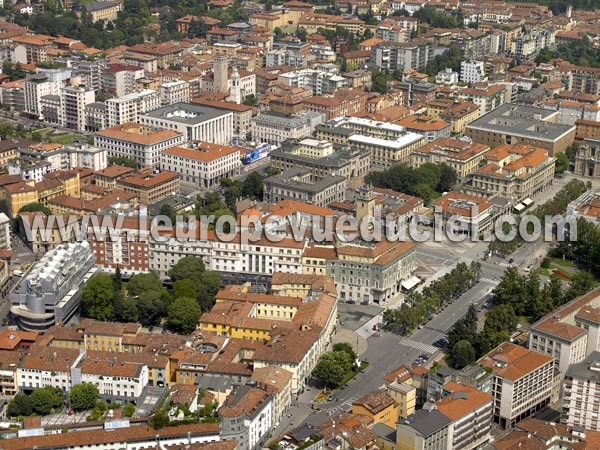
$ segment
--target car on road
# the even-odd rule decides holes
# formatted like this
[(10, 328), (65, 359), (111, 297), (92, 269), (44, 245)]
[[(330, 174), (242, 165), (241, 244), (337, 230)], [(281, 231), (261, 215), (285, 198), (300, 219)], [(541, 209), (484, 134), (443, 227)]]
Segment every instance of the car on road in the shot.
[(356, 302), (352, 300), (347, 301), (347, 304), (352, 304), (352, 305), (356, 304)]

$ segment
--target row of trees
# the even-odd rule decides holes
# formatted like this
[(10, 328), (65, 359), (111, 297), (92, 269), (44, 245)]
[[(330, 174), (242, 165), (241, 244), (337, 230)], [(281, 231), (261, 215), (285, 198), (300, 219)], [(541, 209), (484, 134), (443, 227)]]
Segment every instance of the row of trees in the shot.
[[(564, 215), (569, 204), (583, 194), (591, 186), (582, 181), (575, 179), (570, 181), (550, 200), (534, 209), (530, 214), (535, 215), (541, 222), (544, 227), (546, 216)], [(489, 250), (494, 253), (505, 256), (509, 255), (525, 243), (518, 232), (513, 239), (504, 241), (498, 240), (493, 240), (489, 245)], [(505, 222), (503, 225), (503, 231), (508, 234), (511, 230), (511, 226)], [(520, 221), (517, 216), (517, 222), (514, 228), (518, 229)]]
[(558, 307), (587, 292), (595, 286), (595, 279), (587, 272), (581, 271), (574, 275), (569, 287), (564, 287), (558, 277), (552, 275), (548, 283), (542, 284), (538, 273), (534, 271), (527, 275), (521, 275), (515, 267), (510, 267), (504, 274), (498, 285), (494, 290), (492, 299), (493, 307), (487, 314), (483, 329), (479, 333), (477, 326), (477, 312), (475, 306), (471, 305), (466, 315), (453, 326), (448, 335), (453, 367), (460, 369), (470, 364), (504, 341), (509, 340), (511, 335), (516, 329), (520, 316), (526, 316), (530, 322), (534, 322)]
[(443, 308), (461, 296), (479, 280), (481, 273), (481, 264), (473, 261), (470, 265), (460, 263), (448, 273), (425, 288), (420, 292), (413, 291), (408, 294), (400, 309), (389, 309), (383, 312), (383, 320), (385, 329), (403, 335), (408, 335), (417, 327), (431, 318)]
[(593, 47), (588, 37), (580, 41), (563, 44), (559, 44), (554, 52), (547, 48), (542, 49), (536, 58), (536, 63), (545, 63), (555, 58), (560, 58), (568, 61), (574, 64), (585, 66), (600, 67), (600, 49)]
[(576, 240), (571, 241), (571, 235), (574, 231), (566, 233), (565, 239), (562, 242), (558, 242), (557, 247), (551, 252), (552, 256), (560, 257), (577, 262), (580, 266), (587, 267), (595, 276), (600, 276), (600, 231), (594, 223), (590, 222), (583, 218), (577, 219), (576, 234)]
[(549, 312), (580, 295), (584, 294), (594, 287), (595, 281), (592, 275), (586, 271), (579, 271), (573, 275), (569, 288), (563, 289), (561, 281), (556, 276), (552, 275), (548, 283), (542, 284), (538, 271), (533, 271), (528, 274), (520, 274), (515, 267), (509, 267), (504, 274), (499, 283), (493, 292), (493, 305), (510, 305), (518, 316), (527, 316), (533, 323)]
[[(41, 415), (45, 415), (62, 410), (64, 406), (64, 400), (63, 393), (59, 388), (53, 387), (36, 388), (29, 396), (23, 393), (16, 394), (10, 402), (7, 409), (7, 414), (12, 417), (23, 416), (28, 416), (34, 414)], [(72, 409), (76, 411), (82, 411), (92, 409), (95, 405), (98, 399), (98, 389), (96, 385), (83, 383), (73, 386), (69, 392), (69, 402)]]
[(62, 391), (59, 388), (53, 387), (36, 388), (29, 396), (23, 393), (16, 394), (10, 402), (7, 409), (7, 414), (12, 417), (23, 416), (28, 416), (33, 414), (40, 415), (46, 415), (61, 410), (64, 406), (64, 400)]
[(509, 339), (511, 334), (517, 326), (518, 319), (511, 305), (501, 305), (493, 307), (487, 314), (484, 326), (481, 332), (477, 332), (477, 311), (475, 305), (470, 305), (466, 315), (461, 320), (457, 321), (448, 334), (451, 357), (449, 361), (454, 368), (460, 369), (472, 363), (495, 347), (500, 343)]
[(457, 176), (455, 171), (451, 167), (444, 163), (440, 164), (427, 163), (417, 168), (412, 168), (402, 162), (393, 166), (383, 171), (372, 172), (367, 175), (366, 181), (372, 184), (376, 187), (392, 189), (398, 191), (422, 197), (427, 205), (436, 197), (436, 192), (441, 193), (449, 190), (454, 186), (457, 181)]
[(173, 281), (173, 288), (171, 294), (167, 291), (156, 273), (137, 274), (132, 276), (126, 286), (121, 280), (119, 269), (113, 276), (103, 274), (97, 275), (88, 282), (84, 289), (81, 302), (84, 316), (98, 320), (109, 321), (134, 322), (138, 321), (144, 325), (154, 325), (160, 323), (161, 319), (167, 317), (167, 324), (172, 330), (186, 334), (194, 330), (203, 310), (209, 310), (214, 302), (214, 297), (220, 286), (220, 278), (216, 272), (206, 270), (201, 259), (193, 257), (184, 257), (170, 270), (170, 276)]

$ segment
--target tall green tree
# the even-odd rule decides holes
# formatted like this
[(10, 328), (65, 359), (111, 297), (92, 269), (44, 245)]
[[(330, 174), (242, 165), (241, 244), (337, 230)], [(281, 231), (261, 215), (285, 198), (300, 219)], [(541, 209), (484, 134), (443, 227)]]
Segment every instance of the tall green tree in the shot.
[(38, 388), (33, 391), (30, 396), (32, 407), (34, 412), (40, 415), (46, 415), (51, 413), (57, 409), (63, 407), (63, 396), (62, 392), (59, 388), (51, 387), (46, 387), (44, 388)]
[(329, 386), (334, 388), (339, 386), (348, 372), (352, 367), (352, 362), (348, 353), (342, 351), (334, 352), (325, 352), (313, 370), (313, 376), (321, 380)]
[(168, 321), (169, 327), (176, 331), (180, 332), (184, 334), (188, 334), (195, 330), (201, 315), (201, 310), (196, 298), (182, 297), (177, 299), (168, 307)]
[(174, 282), (173, 285), (173, 295), (175, 299), (179, 298), (186, 297), (197, 299), (199, 290), (197, 284), (193, 280), (185, 278)]
[(452, 350), (453, 367), (457, 369), (461, 369), (474, 362), (476, 358), (475, 355), (475, 351), (470, 341), (466, 340), (461, 340), (455, 344)]
[(109, 321), (113, 319), (114, 313), (115, 290), (113, 284), (113, 277), (106, 275), (100, 274), (93, 277), (85, 286), (82, 293), (81, 303), (84, 316), (103, 321)]
[(32, 403), (28, 395), (22, 393), (18, 393), (11, 399), (7, 408), (7, 415), (10, 417), (25, 416), (30, 416), (33, 412), (33, 407)]
[(71, 408), (77, 411), (89, 410), (93, 408), (98, 400), (99, 394), (98, 388), (96, 385), (89, 383), (85, 383), (81, 384), (78, 384), (72, 387), (69, 393), (70, 403)]

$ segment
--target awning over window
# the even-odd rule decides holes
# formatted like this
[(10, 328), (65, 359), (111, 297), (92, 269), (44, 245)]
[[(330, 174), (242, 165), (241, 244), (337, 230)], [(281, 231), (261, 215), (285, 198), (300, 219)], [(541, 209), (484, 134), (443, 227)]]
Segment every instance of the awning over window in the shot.
[(418, 285), (421, 281), (417, 276), (414, 276), (409, 279), (402, 282), (401, 285), (405, 290), (409, 290), (413, 288)]

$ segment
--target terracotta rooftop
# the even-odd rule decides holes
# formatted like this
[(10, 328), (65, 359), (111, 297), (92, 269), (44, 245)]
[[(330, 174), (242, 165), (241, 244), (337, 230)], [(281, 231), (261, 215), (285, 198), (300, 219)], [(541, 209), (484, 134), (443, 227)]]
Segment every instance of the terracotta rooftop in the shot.
[(464, 385), (454, 382), (450, 382), (444, 385), (444, 390), (450, 393), (436, 403), (437, 409), (443, 414), (453, 421), (457, 420), (489, 403), (491, 407), (493, 396), (470, 386)]
[(364, 395), (353, 402), (353, 406), (362, 406), (373, 415), (379, 414), (380, 413), (388, 408), (392, 407), (397, 406), (397, 402), (384, 392), (382, 391), (374, 391)]
[(95, 134), (98, 136), (125, 141), (131, 142), (143, 145), (151, 145), (159, 143), (163, 141), (181, 136), (181, 133), (173, 130), (154, 130), (149, 127), (140, 124), (130, 123), (119, 125), (99, 131)]
[(496, 376), (513, 381), (513, 382), (529, 374), (545, 365), (550, 364), (554, 361), (552, 357), (535, 351), (526, 349), (510, 342), (504, 342), (484, 356), (478, 362), (487, 367), (491, 368)]

